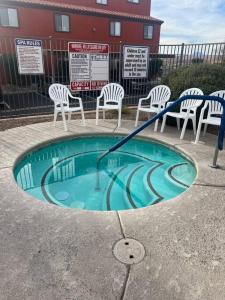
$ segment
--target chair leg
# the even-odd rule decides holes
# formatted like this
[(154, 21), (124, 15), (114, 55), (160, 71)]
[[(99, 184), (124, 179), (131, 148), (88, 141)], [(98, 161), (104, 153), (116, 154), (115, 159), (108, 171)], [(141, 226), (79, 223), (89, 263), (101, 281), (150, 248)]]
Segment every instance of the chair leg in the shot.
[[(157, 132), (159, 121), (159, 120), (158, 118), (155, 122), (154, 131), (155, 132)], [(160, 108), (158, 108), (158, 110), (156, 114), (159, 114), (160, 112)]]
[(154, 132), (157, 132), (159, 120), (158, 119), (155, 121)]
[(99, 115), (99, 108), (97, 106), (96, 111), (96, 125), (98, 125)]
[(82, 123), (83, 126), (85, 126), (85, 120), (84, 111), (82, 107), (81, 111)]
[(137, 127), (139, 118), (139, 110), (137, 108), (136, 118), (135, 123), (135, 127)]
[(67, 131), (68, 131), (68, 127), (67, 126), (65, 113), (66, 112), (62, 111), (62, 117), (64, 126), (64, 130)]
[(196, 135), (196, 117), (192, 118), (193, 127), (194, 135)]
[(54, 113), (54, 119), (53, 122), (55, 128), (56, 125), (57, 117), (58, 113), (59, 112), (55, 110)]
[(161, 133), (163, 133), (165, 128), (167, 116), (166, 113), (163, 118), (163, 121), (161, 127)]
[(188, 122), (188, 118), (185, 118), (182, 130), (180, 137), (181, 141), (183, 139), (185, 134), (186, 128)]
[(203, 122), (199, 121), (197, 132), (195, 142), (193, 143), (197, 144), (199, 141), (201, 131), (202, 123)]
[(119, 108), (118, 113), (118, 127), (121, 127), (121, 116), (122, 112), (121, 108)]
[(205, 123), (204, 128), (203, 136), (205, 136), (207, 131), (208, 125), (209, 124)]
[(177, 126), (177, 127), (180, 132), (180, 118), (176, 118)]
[(68, 122), (72, 121), (71, 120), (72, 112), (68, 112)]

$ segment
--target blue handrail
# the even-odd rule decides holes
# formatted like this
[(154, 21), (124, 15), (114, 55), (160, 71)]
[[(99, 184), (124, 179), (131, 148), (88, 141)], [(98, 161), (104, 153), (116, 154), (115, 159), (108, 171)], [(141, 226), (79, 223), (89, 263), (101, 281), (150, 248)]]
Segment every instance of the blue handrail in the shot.
[(217, 149), (222, 150), (223, 150), (224, 139), (225, 129), (225, 101), (223, 98), (215, 96), (201, 95), (188, 95), (178, 99), (171, 104), (156, 115), (154, 116), (143, 124), (133, 131), (127, 136), (123, 138), (117, 143), (110, 148), (100, 156), (97, 160), (97, 165), (99, 165), (100, 161), (107, 155), (112, 152), (113, 152), (129, 141), (129, 140), (147, 127), (154, 123), (157, 119), (161, 118), (163, 115), (172, 110), (177, 106), (181, 104), (183, 101), (191, 99), (195, 100), (214, 101), (220, 102), (223, 108), (223, 112), (222, 116), (221, 123), (219, 130), (218, 141)]

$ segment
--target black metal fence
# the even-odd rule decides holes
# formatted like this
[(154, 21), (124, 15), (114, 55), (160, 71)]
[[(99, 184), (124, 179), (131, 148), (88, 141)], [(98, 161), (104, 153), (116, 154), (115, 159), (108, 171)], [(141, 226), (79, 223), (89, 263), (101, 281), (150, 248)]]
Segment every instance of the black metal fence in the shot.
[[(42, 114), (53, 112), (53, 104), (48, 95), (48, 89), (51, 84), (55, 82), (70, 85), (69, 72), (68, 44), (72, 40), (50, 38), (46, 39), (41, 38), (43, 50), (44, 75), (19, 75), (18, 69), (14, 37), (0, 37), (0, 118), (4, 118), (18, 116), (24, 116)], [(160, 45), (157, 53), (149, 53), (149, 65), (147, 77), (138, 79), (137, 78), (123, 79), (123, 44), (110, 44), (109, 65), (109, 81), (119, 83), (125, 88), (125, 98), (123, 104), (127, 106), (137, 105), (139, 98), (146, 96), (152, 87), (162, 82), (162, 78), (167, 75), (172, 71), (182, 66), (186, 66), (195, 63), (206, 62), (212, 64), (220, 64), (225, 62), (225, 43), (195, 44), (167, 45)], [(99, 94), (99, 91), (82, 91), (74, 93), (82, 98), (85, 110), (94, 110), (96, 106), (96, 98)]]

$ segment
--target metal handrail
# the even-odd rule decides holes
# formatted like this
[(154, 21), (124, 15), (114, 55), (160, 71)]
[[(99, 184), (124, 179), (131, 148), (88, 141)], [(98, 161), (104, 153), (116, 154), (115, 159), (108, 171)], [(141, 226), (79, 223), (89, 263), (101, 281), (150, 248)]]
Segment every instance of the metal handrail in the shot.
[(97, 168), (99, 168), (100, 163), (102, 159), (108, 155), (109, 153), (113, 152), (129, 141), (132, 138), (147, 127), (154, 123), (157, 119), (161, 118), (163, 115), (172, 110), (177, 106), (181, 104), (183, 101), (193, 99), (193, 100), (214, 101), (220, 102), (223, 108), (223, 112), (221, 120), (221, 124), (219, 129), (219, 133), (217, 142), (214, 156), (213, 161), (212, 167), (217, 167), (217, 160), (219, 151), (223, 150), (224, 141), (225, 127), (225, 101), (223, 98), (215, 96), (201, 95), (188, 95), (178, 99), (171, 104), (156, 115), (154, 116), (143, 124), (133, 131), (127, 136), (123, 138), (118, 142), (97, 158)]

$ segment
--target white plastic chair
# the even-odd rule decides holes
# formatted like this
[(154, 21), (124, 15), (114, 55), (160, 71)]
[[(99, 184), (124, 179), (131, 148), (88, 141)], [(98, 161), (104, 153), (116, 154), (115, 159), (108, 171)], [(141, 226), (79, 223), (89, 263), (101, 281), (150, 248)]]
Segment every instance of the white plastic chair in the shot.
[[(102, 88), (100, 96), (97, 98), (96, 117), (96, 125), (98, 125), (99, 115), (99, 110), (103, 110), (103, 119), (105, 119), (105, 110), (118, 110), (118, 127), (121, 127), (121, 123), (122, 105), (122, 101), (124, 97), (124, 90), (122, 86), (118, 84), (114, 83), (109, 83)], [(100, 102), (103, 97), (104, 102), (103, 105), (100, 105)]]
[[(207, 134), (206, 133), (208, 124), (218, 126), (220, 126), (221, 122), (221, 116), (223, 112), (223, 108), (221, 104), (219, 102), (215, 101), (206, 101), (204, 107), (202, 108), (199, 120), (198, 128), (196, 136), (195, 143), (198, 143), (199, 141), (201, 130), (202, 124), (206, 124), (204, 126), (204, 131), (203, 135)], [(209, 95), (212, 96), (217, 96), (223, 98), (225, 101), (225, 90), (220, 90), (222, 91), (217, 91)], [(206, 118), (204, 118), (204, 115), (205, 111), (208, 107), (208, 112)]]
[[(140, 111), (149, 113), (158, 113), (165, 108), (167, 100), (168, 101), (169, 101), (171, 94), (170, 88), (164, 85), (159, 85), (151, 89), (151, 90), (146, 98), (143, 98), (139, 99), (139, 102), (136, 116), (135, 127), (137, 127), (138, 123), (139, 115)], [(150, 100), (150, 105), (147, 106), (149, 107), (144, 106), (143, 107), (141, 102), (149, 100)], [(158, 125), (158, 119), (155, 123), (154, 131), (157, 131)]]
[[(167, 116), (170, 116), (176, 118), (178, 130), (180, 130), (180, 119), (184, 119), (184, 122), (180, 137), (180, 139), (183, 139), (188, 121), (190, 118), (192, 121), (194, 134), (196, 134), (196, 118), (197, 108), (202, 104), (202, 100), (189, 99), (189, 100), (184, 101), (181, 103), (180, 110), (179, 112), (169, 112), (165, 114), (163, 118), (163, 122), (161, 128), (161, 132), (163, 132), (165, 128), (166, 120)], [(191, 95), (203, 95), (203, 93), (200, 89), (196, 88), (192, 88), (185, 90), (180, 96), (180, 98), (184, 96)], [(172, 103), (168, 101), (167, 106), (168, 106)]]
[[(85, 120), (84, 115), (83, 106), (81, 98), (72, 96), (71, 92), (70, 91), (67, 87), (67, 86), (60, 84), (52, 84), (49, 88), (49, 95), (51, 99), (52, 100), (53, 100), (55, 105), (54, 110), (54, 126), (56, 126), (57, 115), (61, 112), (62, 116), (65, 131), (69, 130), (68, 129), (67, 126), (65, 113), (68, 113), (68, 121), (72, 120), (71, 119), (72, 112), (81, 111), (82, 121), (83, 125), (85, 125)], [(73, 99), (78, 100), (79, 104), (78, 106), (74, 107), (70, 107), (69, 98)]]

